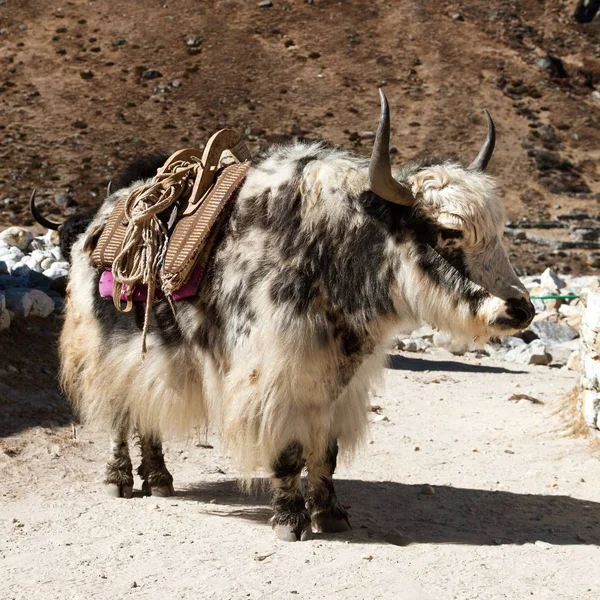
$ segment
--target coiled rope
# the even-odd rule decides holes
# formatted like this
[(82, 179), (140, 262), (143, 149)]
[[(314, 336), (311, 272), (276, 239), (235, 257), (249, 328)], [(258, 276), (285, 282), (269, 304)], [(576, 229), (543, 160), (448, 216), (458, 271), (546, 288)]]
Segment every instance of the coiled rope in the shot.
[[(155, 297), (156, 286), (161, 284), (161, 270), (169, 241), (169, 228), (159, 216), (192, 189), (195, 179), (203, 166), (201, 162), (189, 162), (181, 160), (170, 163), (168, 171), (159, 172), (150, 183), (132, 190), (126, 201), (125, 211), (127, 222), (125, 235), (121, 251), (116, 256), (112, 266), (113, 284), (113, 302), (118, 311), (129, 312), (133, 305), (133, 292), (136, 285), (142, 284), (147, 286), (147, 294), (142, 339), (142, 357), (147, 353), (146, 341), (152, 305)], [(176, 215), (172, 211), (170, 220), (172, 224)], [(124, 295), (126, 303), (124, 307), (121, 300)]]

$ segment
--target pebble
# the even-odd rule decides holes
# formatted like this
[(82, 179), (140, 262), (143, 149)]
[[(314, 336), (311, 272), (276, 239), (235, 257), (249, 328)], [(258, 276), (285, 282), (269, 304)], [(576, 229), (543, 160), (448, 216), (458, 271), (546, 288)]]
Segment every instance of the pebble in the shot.
[(420, 494), (425, 495), (432, 496), (430, 495), (435, 495), (435, 490), (432, 486), (428, 484), (424, 484), (420, 490)]
[(272, 1), (270, 0), (263, 0), (259, 2), (258, 3), (258, 7), (263, 8), (272, 7), (273, 5)]
[(146, 69), (146, 70), (142, 72), (141, 78), (144, 79), (149, 80), (162, 77), (163, 76), (161, 72), (155, 69)]

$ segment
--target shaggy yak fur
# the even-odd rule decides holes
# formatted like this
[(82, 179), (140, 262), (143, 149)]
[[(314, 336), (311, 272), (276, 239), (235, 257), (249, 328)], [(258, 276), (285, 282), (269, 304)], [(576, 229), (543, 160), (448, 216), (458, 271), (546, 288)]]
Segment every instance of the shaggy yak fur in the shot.
[[(111, 452), (106, 481), (115, 496), (132, 496), (133, 475), (127, 440), (133, 429), (139, 434), (143, 462), (138, 470), (146, 493), (171, 496), (174, 484), (162, 457), (161, 436), (212, 426), (221, 432), (224, 447), (247, 477), (260, 467), (269, 470), (273, 485), (273, 526), (281, 539), (304, 540), (313, 532), (343, 531), (349, 528), (347, 513), (336, 497), (332, 480), (338, 452), (351, 453), (365, 436), (370, 386), (383, 366), (392, 335), (426, 322), (470, 341), (517, 331), (532, 321), (533, 309), (501, 246), (504, 212), (490, 176), (454, 161), (422, 160), (403, 165), (394, 177), (410, 188), (415, 201), (409, 206), (386, 201), (370, 190), (369, 161), (321, 143), (296, 143), (271, 149), (254, 159), (222, 230), (197, 296), (173, 304), (161, 299), (153, 306), (146, 359), (140, 357), (144, 306), (138, 305), (128, 314), (117, 313), (111, 300), (99, 297), (98, 276), (81, 236), (74, 245), (64, 329), (61, 338), (62, 382), (86, 422), (111, 428)], [(132, 189), (128, 186), (108, 196), (87, 231), (105, 222), (116, 201)], [(305, 491), (299, 481), (304, 468), (308, 474)]]

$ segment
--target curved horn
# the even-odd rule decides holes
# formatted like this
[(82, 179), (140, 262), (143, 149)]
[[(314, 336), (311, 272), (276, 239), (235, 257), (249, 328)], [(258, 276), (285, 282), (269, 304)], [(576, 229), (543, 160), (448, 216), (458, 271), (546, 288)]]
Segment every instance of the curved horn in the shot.
[(112, 193), (111, 186), (112, 188), (112, 180), (110, 180), (107, 185), (106, 192), (106, 197), (108, 198)]
[(475, 159), (467, 168), (467, 170), (476, 170), (485, 171), (494, 151), (496, 134), (495, 136), (495, 125), (488, 111), (484, 109), (487, 118), (488, 130), (487, 137), (479, 153)]
[(40, 214), (35, 204), (35, 198), (36, 190), (34, 189), (31, 195), (29, 205), (31, 214), (36, 221), (42, 226), (52, 230), (59, 230), (62, 224), (51, 221), (46, 218)]
[(386, 200), (397, 204), (409, 206), (413, 204), (414, 198), (408, 186), (402, 184), (394, 179), (391, 172), (391, 166), (389, 152), (390, 128), (390, 114), (388, 102), (383, 90), (379, 88), (381, 107), (381, 112), (369, 167), (369, 175), (370, 189), (377, 195)]

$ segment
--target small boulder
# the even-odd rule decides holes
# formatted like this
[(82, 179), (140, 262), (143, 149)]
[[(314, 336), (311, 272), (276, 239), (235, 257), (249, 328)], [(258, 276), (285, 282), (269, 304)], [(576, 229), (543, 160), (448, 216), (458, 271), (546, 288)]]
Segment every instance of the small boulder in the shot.
[(0, 239), (8, 246), (15, 247), (23, 252), (27, 250), (33, 239), (33, 235), (27, 230), (21, 227), (14, 226), (8, 228), (0, 233)]
[(538, 321), (531, 324), (530, 328), (538, 337), (543, 343), (550, 345), (555, 345), (572, 340), (578, 337), (578, 333), (570, 326), (562, 323), (556, 323), (549, 321)]
[(40, 290), (35, 289), (13, 288), (6, 291), (5, 295), (7, 308), (22, 317), (37, 316), (42, 317), (46, 317), (52, 313), (55, 308), (54, 301), (46, 294)]
[(542, 274), (540, 280), (542, 287), (547, 289), (554, 293), (558, 292), (564, 288), (566, 284), (560, 277), (549, 268), (547, 268)]
[(546, 351), (546, 347), (541, 340), (535, 340), (532, 342), (524, 346), (519, 346), (506, 353), (505, 360), (522, 364), (541, 365), (549, 365), (552, 360), (551, 354)]

